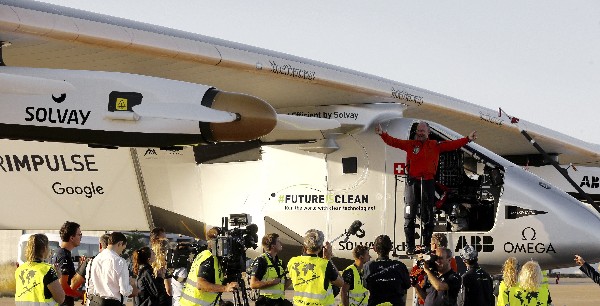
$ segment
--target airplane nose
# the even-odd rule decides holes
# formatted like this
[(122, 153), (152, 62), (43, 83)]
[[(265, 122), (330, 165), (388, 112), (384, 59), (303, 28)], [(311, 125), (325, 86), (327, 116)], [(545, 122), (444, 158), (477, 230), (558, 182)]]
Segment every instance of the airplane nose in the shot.
[(580, 202), (575, 200), (587, 213), (578, 214), (577, 219), (571, 219), (573, 223), (577, 224), (576, 229), (579, 231), (572, 234), (565, 233), (566, 238), (572, 237), (574, 241), (572, 249), (574, 253), (580, 255), (587, 260), (590, 260), (594, 262), (600, 261), (600, 213), (586, 204)]
[(518, 257), (519, 261), (532, 259), (538, 261), (543, 267), (554, 268), (575, 266), (574, 255), (579, 254), (588, 261), (593, 262), (600, 262), (600, 213), (562, 191), (530, 173), (516, 169), (507, 168), (507, 174), (505, 182), (505, 191), (501, 199), (505, 206), (504, 221), (499, 223), (498, 231), (495, 237), (504, 237), (498, 239), (506, 255)]
[[(590, 206), (579, 201), (563, 193), (564, 197), (555, 196), (555, 207), (548, 212), (552, 214), (558, 219), (545, 226), (551, 234), (550, 242), (556, 241), (556, 252), (560, 254), (559, 256), (569, 263), (576, 264), (573, 260), (575, 253), (592, 262), (600, 261), (600, 214)], [(556, 193), (562, 193), (562, 191), (556, 191)]]

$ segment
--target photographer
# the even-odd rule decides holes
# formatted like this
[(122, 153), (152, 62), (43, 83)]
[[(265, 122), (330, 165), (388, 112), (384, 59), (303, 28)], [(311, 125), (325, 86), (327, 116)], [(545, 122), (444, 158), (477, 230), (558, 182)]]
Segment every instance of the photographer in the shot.
[(392, 305), (400, 305), (406, 302), (406, 292), (410, 285), (410, 281), (407, 268), (405, 264), (399, 261), (390, 259), (389, 254), (393, 247), (391, 239), (386, 235), (381, 235), (376, 238), (373, 246), (375, 251), (379, 257), (374, 261), (367, 262), (364, 267), (363, 284), (370, 292), (368, 305), (377, 305), (388, 302)]
[[(236, 291), (238, 287), (238, 282), (231, 282), (224, 285), (224, 276), (218, 258), (212, 254), (210, 248), (203, 251), (196, 256), (192, 265), (187, 279), (181, 293), (180, 305), (185, 306), (216, 304), (220, 297), (219, 293)], [(207, 239), (209, 239), (209, 245), (214, 243), (220, 231), (216, 228), (212, 228), (207, 233)]]
[[(295, 291), (294, 300), (294, 305), (334, 305), (334, 298), (332, 286), (342, 287), (344, 283), (337, 270), (330, 260), (332, 256), (332, 245), (328, 242), (324, 245), (324, 235), (321, 231), (314, 229), (307, 231), (304, 238), (303, 247), (304, 254), (291, 258), (288, 264), (288, 270), (293, 287)], [(318, 257), (318, 253), (323, 249), (323, 258)]]
[(265, 252), (255, 259), (252, 269), (252, 275), (250, 281), (250, 287), (253, 289), (260, 289), (260, 296), (254, 305), (258, 306), (264, 305), (269, 306), (292, 305), (290, 302), (284, 299), (285, 289), (285, 276), (286, 272), (282, 262), (277, 255), (282, 249), (282, 245), (279, 239), (279, 235), (275, 233), (271, 233), (265, 235), (262, 239), (262, 247)]
[[(446, 235), (442, 233), (437, 232), (433, 233), (429, 248), (426, 248), (426, 246), (418, 246), (416, 251), (418, 260), (420, 262), (424, 261), (425, 256), (434, 255), (436, 249), (441, 247), (446, 248), (448, 245), (448, 241)], [(423, 287), (425, 283), (425, 278), (426, 274), (421, 265), (416, 265), (411, 269), (410, 274), (413, 282), (417, 282), (419, 286)], [(456, 272), (458, 271), (456, 262), (455, 258), (452, 258), (450, 264), (451, 262), (451, 269)], [(419, 305), (424, 305), (424, 300), (419, 298), (418, 301)]]
[(431, 259), (423, 262), (423, 268), (426, 273), (425, 285), (422, 287), (415, 282), (412, 283), (416, 290), (419, 297), (425, 300), (425, 306), (437, 306), (456, 305), (458, 293), (461, 285), (461, 279), (459, 275), (451, 269), (450, 261), (453, 258), (451, 250), (446, 248), (437, 248)]

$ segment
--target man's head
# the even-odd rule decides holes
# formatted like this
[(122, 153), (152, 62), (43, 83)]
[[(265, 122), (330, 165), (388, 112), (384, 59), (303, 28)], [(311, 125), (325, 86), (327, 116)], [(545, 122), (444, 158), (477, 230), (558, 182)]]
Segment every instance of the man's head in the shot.
[(217, 227), (213, 227), (206, 231), (206, 238), (209, 251), (215, 247), (216, 239), (219, 235), (220, 233), (220, 229)]
[(380, 235), (375, 239), (373, 248), (378, 255), (387, 257), (389, 253), (392, 249), (393, 245), (389, 236), (385, 235)]
[(66, 221), (62, 226), (59, 232), (62, 242), (67, 243), (74, 248), (80, 245), (81, 241), (82, 233), (79, 224), (74, 222)]
[(103, 234), (99, 239), (99, 250), (101, 251), (107, 247), (109, 242), (110, 234)]
[(108, 242), (108, 248), (112, 250), (116, 253), (120, 255), (121, 255), (126, 248), (127, 246), (127, 239), (125, 235), (123, 233), (119, 232), (114, 232), (110, 234)]
[(451, 268), (452, 251), (450, 249), (446, 248), (437, 248), (436, 251), (436, 256), (437, 254), (438, 258), (436, 261), (437, 269), (440, 274), (442, 274), (448, 272)]
[(476, 250), (473, 246), (469, 245), (465, 245), (461, 251), (460, 252), (460, 256), (465, 264), (471, 266), (477, 263), (478, 259), (478, 254)]
[(275, 233), (270, 233), (265, 235), (262, 239), (262, 245), (263, 249), (265, 252), (269, 252), (273, 251), (276, 253), (280, 252), (282, 249), (282, 245), (279, 239), (279, 235)]
[(309, 229), (305, 234), (303, 244), (307, 254), (318, 254), (318, 252), (322, 250), (324, 243), (324, 235), (322, 231), (314, 229)]
[(220, 232), (220, 231), (218, 227), (214, 227), (210, 229), (206, 232), (206, 239), (208, 240), (212, 240), (217, 238)]
[(447, 248), (448, 244), (448, 241), (446, 235), (442, 233), (437, 233), (437, 232), (432, 234), (430, 245), (430, 248), (432, 251), (440, 247), (442, 247)]
[(428, 139), (430, 131), (429, 129), (429, 125), (426, 122), (422, 121), (418, 123), (417, 128), (415, 135), (415, 140), (417, 140), (424, 141)]
[(369, 253), (369, 247), (368, 247), (364, 245), (357, 245), (353, 250), (353, 255), (354, 259), (359, 261), (363, 264), (367, 262), (371, 259), (371, 257)]

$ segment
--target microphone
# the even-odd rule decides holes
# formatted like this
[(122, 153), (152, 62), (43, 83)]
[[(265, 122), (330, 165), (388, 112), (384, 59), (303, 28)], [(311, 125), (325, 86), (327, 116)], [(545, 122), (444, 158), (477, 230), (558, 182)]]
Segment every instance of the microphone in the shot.
[(249, 234), (256, 234), (258, 231), (258, 226), (255, 224), (251, 224), (247, 226), (246, 227), (246, 232)]
[(361, 226), (363, 225), (361, 221), (359, 220), (355, 220), (348, 229), (347, 231), (349, 235), (356, 235), (357, 231), (360, 230)]
[(363, 224), (362, 223), (360, 220), (355, 220), (348, 229), (344, 241), (345, 244), (349, 239), (350, 235), (356, 235), (356, 234), (360, 229)]
[(346, 235), (346, 238), (344, 239), (344, 243), (348, 241), (350, 235), (356, 235), (356, 234), (360, 229), (363, 224), (362, 223), (360, 220), (355, 220), (347, 230), (345, 233), (343, 233), (331, 241), (331, 243), (333, 243), (344, 235)]

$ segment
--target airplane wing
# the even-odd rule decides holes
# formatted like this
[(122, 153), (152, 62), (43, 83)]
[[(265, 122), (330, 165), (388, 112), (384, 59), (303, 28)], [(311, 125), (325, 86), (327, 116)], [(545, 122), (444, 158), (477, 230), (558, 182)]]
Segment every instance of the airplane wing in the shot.
[[(401, 104), (404, 110), (402, 116), (431, 120), (464, 134), (477, 129), (478, 143), (503, 156), (538, 156), (536, 149), (521, 135), (518, 127), (511, 124), (506, 116), (499, 117), (498, 112), (433, 92), (379, 77), (303, 58), (196, 34), (69, 8), (23, 0), (1, 0), (0, 5), (0, 39), (3, 43), (0, 65), (123, 72), (210, 85), (227, 91), (244, 93), (265, 100), (276, 109), (328, 105), (343, 105), (384, 103)], [(549, 153), (559, 155), (560, 163), (593, 166), (600, 166), (600, 145), (588, 143), (534, 124), (521, 119), (520, 124)], [(298, 129), (298, 139), (306, 139), (306, 133)], [(294, 138), (294, 130), (286, 131), (286, 139)]]

